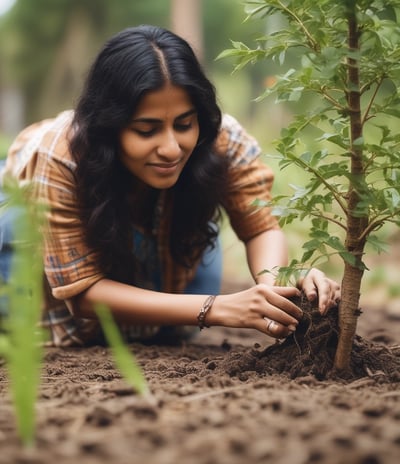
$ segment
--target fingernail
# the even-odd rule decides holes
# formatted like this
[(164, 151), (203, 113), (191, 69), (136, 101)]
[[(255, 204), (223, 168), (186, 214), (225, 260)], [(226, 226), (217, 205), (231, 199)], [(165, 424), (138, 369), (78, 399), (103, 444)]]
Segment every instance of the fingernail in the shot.
[(292, 332), (296, 331), (296, 327), (297, 329), (296, 325), (293, 324), (289, 324), (291, 325), (288, 325), (288, 329), (292, 331)]

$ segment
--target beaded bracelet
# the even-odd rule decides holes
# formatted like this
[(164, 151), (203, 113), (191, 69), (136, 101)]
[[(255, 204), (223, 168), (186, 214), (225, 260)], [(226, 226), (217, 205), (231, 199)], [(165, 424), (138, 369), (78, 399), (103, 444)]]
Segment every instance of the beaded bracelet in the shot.
[(203, 304), (200, 310), (198, 317), (197, 317), (199, 329), (201, 330), (206, 327), (207, 328), (211, 327), (205, 324), (205, 319), (208, 312), (211, 308), (213, 304), (216, 297), (216, 295), (209, 295)]

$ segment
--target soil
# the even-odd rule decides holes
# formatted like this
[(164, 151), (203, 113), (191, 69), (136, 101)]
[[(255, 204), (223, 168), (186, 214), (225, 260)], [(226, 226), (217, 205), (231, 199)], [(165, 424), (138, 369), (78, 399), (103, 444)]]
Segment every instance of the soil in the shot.
[[(24, 450), (18, 439), (9, 395), (8, 384), (4, 365), (0, 367), (0, 464), (52, 464), (109, 462), (113, 464), (243, 464), (262, 463), (285, 464), (398, 464), (400, 458), (400, 304), (397, 309), (373, 308), (364, 309), (359, 319), (356, 346), (358, 364), (353, 379), (345, 381), (327, 377), (318, 367), (324, 363), (317, 357), (311, 369), (303, 371), (286, 368), (295, 364), (299, 352), (292, 349), (300, 340), (287, 340), (286, 364), (276, 363), (276, 347), (273, 340), (255, 331), (214, 328), (204, 330), (192, 340), (175, 344), (133, 344), (129, 346), (143, 370), (152, 393), (145, 397), (138, 396), (124, 381), (114, 366), (109, 350), (101, 346), (86, 348), (46, 349), (39, 399), (37, 403), (37, 434), (35, 447)], [(371, 352), (380, 363), (365, 363)]]

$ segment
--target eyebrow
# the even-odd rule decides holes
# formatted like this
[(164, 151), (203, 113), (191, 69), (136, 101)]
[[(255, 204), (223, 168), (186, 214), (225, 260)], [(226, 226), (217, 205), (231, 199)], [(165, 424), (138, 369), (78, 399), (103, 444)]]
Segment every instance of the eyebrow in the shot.
[[(153, 123), (158, 124), (162, 123), (162, 120), (155, 118), (150, 118), (142, 117), (144, 118), (140, 118), (132, 119), (131, 123)], [(184, 119), (192, 115), (197, 113), (197, 110), (193, 108), (194, 109), (189, 110), (186, 112), (179, 115), (175, 118), (175, 120), (179, 120)]]

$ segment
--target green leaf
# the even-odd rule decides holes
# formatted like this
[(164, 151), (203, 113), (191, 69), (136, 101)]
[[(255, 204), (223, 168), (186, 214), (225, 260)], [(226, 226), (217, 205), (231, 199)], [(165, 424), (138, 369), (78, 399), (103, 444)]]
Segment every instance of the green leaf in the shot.
[(389, 210), (393, 212), (399, 209), (400, 203), (400, 193), (397, 189), (393, 188), (389, 188), (384, 191), (385, 196), (388, 201), (388, 206)]
[(98, 316), (107, 341), (111, 348), (116, 365), (129, 385), (140, 394), (148, 394), (149, 392), (148, 385), (142, 372), (135, 360), (134, 356), (128, 349), (124, 343), (118, 328), (113, 319), (111, 313), (107, 307), (103, 305), (98, 305), (96, 308), (96, 313)]
[(305, 87), (297, 87), (293, 89), (292, 90), (289, 94), (288, 99), (288, 101), (293, 101), (291, 102), (299, 101), (302, 96), (302, 95), (304, 88)]
[(375, 251), (379, 254), (383, 252), (385, 253), (389, 252), (390, 248), (387, 243), (377, 236), (370, 234), (367, 240), (368, 243), (373, 249)]
[(10, 341), (8, 336), (0, 334), (0, 356), (6, 357), (8, 354), (10, 350)]

